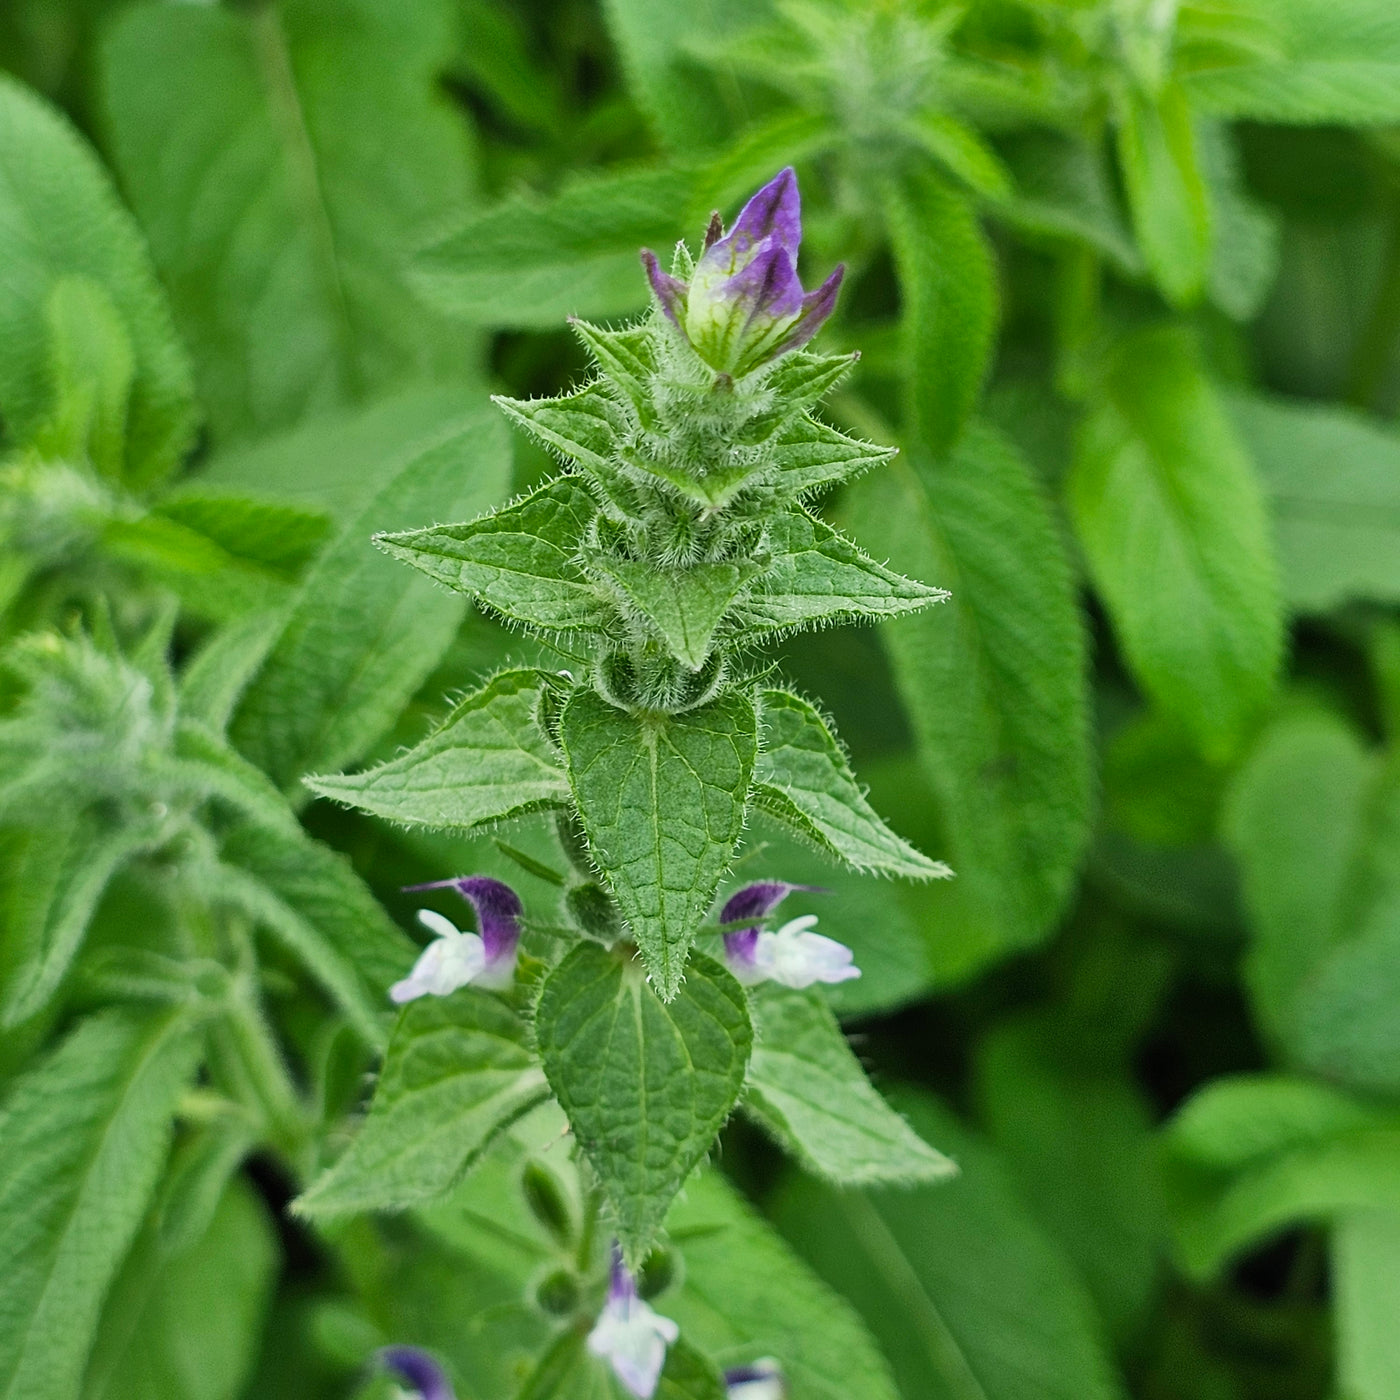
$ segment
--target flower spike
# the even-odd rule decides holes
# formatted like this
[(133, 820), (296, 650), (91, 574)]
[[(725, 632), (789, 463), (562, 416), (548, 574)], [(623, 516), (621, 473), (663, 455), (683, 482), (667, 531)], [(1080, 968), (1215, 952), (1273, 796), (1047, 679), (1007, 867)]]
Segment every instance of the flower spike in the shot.
[(633, 1278), (623, 1263), (620, 1247), (614, 1242), (608, 1295), (604, 1308), (587, 1339), (587, 1347), (591, 1353), (607, 1361), (619, 1381), (638, 1400), (650, 1400), (658, 1386), (668, 1347), (677, 1340), (680, 1330), (674, 1321), (656, 1313), (638, 1296)]
[(712, 217), (704, 238), (703, 251), (689, 284), (662, 271), (654, 253), (644, 248), (641, 255), (653, 291), (663, 310), (704, 362), (719, 373), (742, 376), (807, 343), (831, 314), (845, 269), (839, 266), (816, 291), (804, 293), (795, 267), (801, 240), (800, 198), (795, 170), (788, 166), (748, 200), (730, 232), (725, 233), (717, 215)]

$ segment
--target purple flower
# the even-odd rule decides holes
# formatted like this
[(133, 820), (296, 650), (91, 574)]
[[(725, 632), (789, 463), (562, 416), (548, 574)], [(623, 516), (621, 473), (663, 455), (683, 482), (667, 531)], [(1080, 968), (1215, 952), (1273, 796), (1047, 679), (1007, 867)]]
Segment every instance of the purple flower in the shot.
[(727, 1370), (724, 1375), (728, 1400), (785, 1400), (787, 1393), (786, 1379), (778, 1362), (771, 1358), (763, 1358), (749, 1365)]
[(832, 312), (845, 269), (840, 265), (816, 291), (804, 293), (795, 268), (801, 239), (800, 201), (796, 173), (788, 166), (750, 199), (727, 235), (713, 219), (689, 285), (663, 271), (651, 250), (641, 250), (650, 284), (662, 308), (708, 366), (739, 377), (808, 342)]
[(419, 1400), (455, 1400), (454, 1391), (443, 1370), (427, 1352), (411, 1346), (390, 1346), (378, 1352), (378, 1359), (385, 1368), (395, 1373), (410, 1387), (409, 1394)]
[(513, 978), (523, 910), (518, 896), (508, 885), (485, 876), (469, 876), (406, 887), (407, 892), (451, 887), (471, 903), (476, 913), (480, 934), (462, 932), (447, 918), (429, 909), (418, 910), (418, 921), (438, 935), (420, 955), (408, 977), (390, 987), (390, 999), (399, 1004), (427, 995), (444, 996), (471, 982), (490, 987), (508, 986)]
[(765, 882), (743, 887), (728, 900), (721, 911), (721, 923), (727, 925), (750, 919), (754, 922), (724, 935), (726, 963), (737, 979), (746, 986), (769, 980), (800, 990), (817, 982), (836, 983), (861, 976), (849, 947), (812, 931), (818, 916), (806, 915), (790, 921), (774, 932), (763, 931), (760, 922), (794, 890), (815, 890), (811, 887), (778, 882)]
[(621, 1385), (639, 1400), (650, 1400), (658, 1386), (668, 1347), (678, 1339), (679, 1329), (674, 1321), (656, 1313), (638, 1296), (633, 1278), (623, 1263), (620, 1250), (614, 1243), (608, 1296), (603, 1310), (587, 1339), (588, 1351), (607, 1361)]

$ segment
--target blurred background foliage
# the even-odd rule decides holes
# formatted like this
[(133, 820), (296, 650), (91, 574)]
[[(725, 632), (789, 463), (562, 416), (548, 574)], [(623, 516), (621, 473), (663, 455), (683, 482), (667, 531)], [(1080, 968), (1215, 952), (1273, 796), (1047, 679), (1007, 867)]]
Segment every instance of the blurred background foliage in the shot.
[[(783, 644), (782, 664), (832, 711), (881, 812), (959, 876), (933, 889), (848, 877), (756, 830), (741, 865), (832, 888), (813, 908), (866, 971), (834, 997), (863, 1058), (920, 1131), (964, 1165), (954, 1185), (841, 1195), (797, 1174), (740, 1123), (723, 1140), (723, 1173), (694, 1186), (672, 1223), (687, 1269), (659, 1304), (714, 1349), (771, 1335), (755, 1279), (808, 1312), (788, 1344), (794, 1397), (891, 1397), (878, 1346), (904, 1400), (1392, 1400), (1400, 1389), (1400, 441), (1400, 8), (1385, 0), (270, 0), (249, 3), (7, 0), (0, 14), (0, 785), (0, 1073), (5, 1079), (0, 1395), (16, 1400), (347, 1396), (370, 1350), (389, 1339), (439, 1347), (466, 1397), (507, 1397), (549, 1326), (535, 1299), (548, 1239), (511, 1193), (508, 1161), (432, 1211), (315, 1234), (282, 1212), (312, 1167), (337, 1150), (384, 1038), (383, 990), (412, 956), (404, 884), (477, 868), (503, 875), (540, 911), (559, 893), (494, 842), (410, 833), (307, 799), (299, 776), (363, 762), (420, 737), (449, 694), (532, 647), (368, 548), (370, 532), (474, 515), (535, 480), (550, 463), (496, 419), (485, 395), (557, 392), (587, 370), (564, 317), (626, 318), (645, 306), (636, 248), (690, 237), (785, 163), (801, 172), (810, 270), (850, 269), (826, 347), (864, 354), (829, 413), (902, 454), (826, 506), (879, 559), (952, 590), (951, 604), (873, 632), (833, 631)], [(551, 831), (526, 823), (503, 838), (535, 860), (556, 858)], [(855, 1307), (840, 1312), (798, 1258)]]

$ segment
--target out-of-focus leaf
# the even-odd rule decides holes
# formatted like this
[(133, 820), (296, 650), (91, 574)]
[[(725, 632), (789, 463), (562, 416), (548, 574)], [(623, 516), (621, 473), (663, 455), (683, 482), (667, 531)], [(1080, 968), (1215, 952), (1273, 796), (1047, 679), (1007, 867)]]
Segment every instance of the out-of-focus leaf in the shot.
[[(23, 443), (50, 426), (51, 416), (73, 406), (73, 394), (89, 397), (82, 427), (84, 439), (95, 429), (94, 461), (137, 486), (147, 485), (172, 471), (191, 444), (196, 424), (192, 377), (136, 226), (118, 202), (107, 175), (80, 137), (55, 111), (9, 78), (0, 77), (0, 402), (8, 437)], [(76, 345), (54, 347), (53, 296), (88, 304), (72, 307), (80, 319), (74, 330), (94, 333), (92, 306), (113, 322), (130, 358), (128, 392), (115, 404), (102, 386), (112, 348), (95, 344), (96, 361), (82, 358)]]
[(1084, 426), (1066, 489), (1076, 530), (1131, 667), (1150, 697), (1188, 728), (1207, 757), (1224, 758), (1234, 752), (1271, 692), (1283, 646), (1283, 622), (1264, 500), (1250, 458), (1202, 371), (1187, 334), (1173, 327), (1137, 331), (1121, 346), (1107, 376), (1103, 398)]
[(1235, 62), (1213, 63), (1185, 79), (1192, 96), (1225, 116), (1298, 125), (1311, 123), (1382, 124), (1400, 121), (1400, 13), (1386, 0), (1246, 0), (1236, 7), (1243, 18), (1253, 22), (1252, 45), (1239, 47)]
[(1154, 1160), (1149, 1107), (1122, 1064), (1082, 1043), (1085, 1027), (1079, 1019), (1068, 1025), (1047, 1017), (1025, 1017), (997, 1027), (977, 1048), (977, 1095), (985, 1128), (1006, 1159), (1031, 1207), (1074, 1262), (1115, 1338), (1131, 1336), (1142, 1322), (1156, 1283), (1164, 1231), (1163, 1208)]
[(1250, 194), (1245, 185), (1240, 158), (1232, 133), (1220, 123), (1202, 122), (1196, 123), (1197, 149), (1209, 201), (1212, 243), (1207, 285), (1211, 299), (1234, 320), (1251, 320), (1262, 308), (1278, 272), (1281, 230), (1276, 216)]
[(477, 366), (477, 341), (410, 294), (403, 267), (415, 246), (441, 222), (470, 208), (472, 179), (466, 131), (434, 82), (453, 50), (452, 15), (444, 0), (406, 0), (389, 8), (364, 0), (288, 0), (248, 12), (197, 6), (144, 5), (126, 13), (110, 32), (102, 54), (103, 91), (115, 162), (172, 297), (177, 321), (191, 348), (214, 437), (220, 443), (286, 426), (310, 411), (356, 402), (412, 380), (468, 377)]
[(1342, 1213), (1333, 1226), (1330, 1276), (1337, 1345), (1337, 1379), (1340, 1393), (1352, 1400), (1393, 1400), (1400, 1391), (1400, 1333), (1394, 1325), (1400, 1310), (1400, 1209), (1362, 1209)]
[(1203, 288), (1210, 263), (1212, 226), (1209, 197), (1201, 168), (1190, 108), (1183, 91), (1174, 84), (1152, 99), (1134, 92), (1125, 96), (1119, 116), (1118, 154), (1137, 241), (1155, 281), (1169, 301), (1178, 306), (1194, 303)]
[(918, 618), (887, 626), (883, 635), (937, 805), (941, 839), (928, 845), (947, 859), (957, 878), (930, 893), (929, 908), (938, 910), (951, 946), (955, 927), (961, 965), (967, 969), (1010, 948), (1032, 943), (1048, 930), (1064, 905), (1087, 835), (1089, 792), (1083, 634), (1063, 545), (1050, 508), (1021, 458), (995, 432), (978, 426), (946, 461), (936, 466), (910, 453), (861, 482), (851, 495), (852, 531), (913, 576), (934, 578), (950, 588), (953, 601)]
[(1346, 408), (1240, 394), (1229, 398), (1230, 413), (1256, 461), (1270, 506), (1285, 599), (1293, 608), (1306, 613), (1323, 613), (1351, 600), (1400, 602), (1400, 437), (1380, 423)]
[(910, 1190), (837, 1192), (806, 1179), (792, 1182), (777, 1201), (776, 1217), (781, 1230), (832, 1286), (847, 1294), (886, 1352), (905, 1400), (940, 1400), (950, 1395), (1002, 1400), (1101, 1400), (1122, 1395), (1089, 1297), (1068, 1261), (1031, 1218), (998, 1158), (934, 1101), (912, 1093), (895, 1099), (922, 1136), (947, 1145), (963, 1170), (956, 1180)]
[(1168, 1127), (1163, 1145), (1164, 1181), (1178, 1256), (1189, 1273), (1204, 1278), (1249, 1245), (1291, 1224), (1331, 1220), (1359, 1209), (1400, 1210), (1400, 1121), (1395, 1112), (1361, 1102), (1323, 1085), (1279, 1077), (1218, 1078), (1187, 1103)]
[(262, 1201), (241, 1178), (231, 1180), (204, 1232), (178, 1249), (164, 1248), (158, 1227), (139, 1238), (108, 1299), (81, 1400), (236, 1400), (255, 1360), (279, 1255), (275, 1228)]
[(374, 550), (369, 537), (377, 529), (405, 526), (439, 514), (471, 517), (505, 494), (509, 477), (509, 446), (503, 421), (485, 408), (445, 442), (407, 460), (348, 525), (308, 573), (286, 613), (282, 633), (242, 701), (231, 731), (240, 748), (286, 787), (308, 772), (336, 770), (358, 759), (380, 737), (433, 668), (460, 623), (465, 603), (433, 589), (428, 582)]
[(69, 1400), (78, 1393), (103, 1298), (142, 1219), (169, 1147), (171, 1114), (194, 1071), (201, 1043), (183, 1010), (148, 1017), (108, 1010), (82, 1023), (56, 1049), (11, 1085), (0, 1112), (0, 1271), (6, 1282), (0, 1309), (0, 1394), (7, 1400)]
[(888, 216), (902, 299), (901, 323), (906, 419), (911, 440), (936, 455), (946, 452), (958, 438), (972, 413), (987, 369), (998, 312), (998, 294), (993, 257), (970, 201), (935, 175), (912, 175), (889, 195)]

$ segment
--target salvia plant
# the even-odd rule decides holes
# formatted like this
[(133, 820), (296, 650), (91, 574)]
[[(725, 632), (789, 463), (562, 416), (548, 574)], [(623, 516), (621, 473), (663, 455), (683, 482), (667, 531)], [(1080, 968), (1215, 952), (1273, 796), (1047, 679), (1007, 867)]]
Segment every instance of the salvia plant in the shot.
[(1400, 5), (1382, 0), (4, 0), (0, 5), (0, 1400), (1400, 1400), (1400, 762)]

